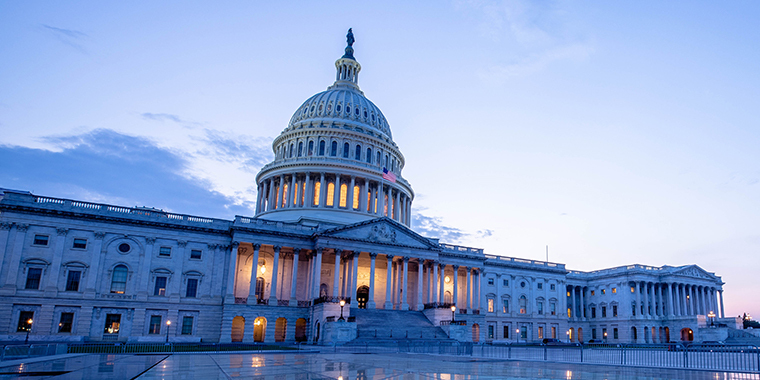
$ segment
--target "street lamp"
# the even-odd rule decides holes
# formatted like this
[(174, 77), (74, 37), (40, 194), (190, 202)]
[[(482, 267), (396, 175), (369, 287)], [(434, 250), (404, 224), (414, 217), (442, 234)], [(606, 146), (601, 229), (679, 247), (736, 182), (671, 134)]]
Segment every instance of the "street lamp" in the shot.
[(32, 326), (33, 320), (31, 318), (26, 321), (27, 325), (27, 332), (25, 340), (25, 344), (27, 344), (29, 339), (29, 334)]
[(604, 340), (606, 344), (607, 338), (607, 333), (606, 330), (603, 334)]
[(520, 330), (519, 328), (515, 330), (517, 341), (517, 343), (519, 343), (520, 335), (519, 336)]
[(340, 300), (339, 305), (340, 303), (341, 311), (340, 316), (338, 320), (339, 321), (345, 321), (344, 317), (343, 316), (343, 309), (346, 303), (346, 301), (344, 300)]
[(571, 343), (571, 332), (569, 329), (566, 333), (568, 339), (568, 343)]
[(714, 327), (714, 319), (715, 315), (713, 311), (711, 311), (708, 313), (708, 317), (710, 318), (711, 323), (711, 327)]
[(456, 321), (455, 320), (455, 316), (456, 306), (452, 305), (450, 309), (451, 309), (452, 313), (452, 322)]
[(167, 327), (166, 330), (166, 343), (168, 343), (169, 337), (169, 328), (171, 324), (171, 322), (172, 321), (168, 320), (166, 322)]

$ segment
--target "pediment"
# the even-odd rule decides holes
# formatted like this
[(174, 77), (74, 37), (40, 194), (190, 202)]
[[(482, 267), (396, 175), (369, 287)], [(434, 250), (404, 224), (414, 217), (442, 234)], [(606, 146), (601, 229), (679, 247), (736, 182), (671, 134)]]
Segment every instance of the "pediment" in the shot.
[(717, 279), (715, 275), (704, 270), (696, 265), (690, 265), (684, 267), (678, 268), (673, 271), (674, 275), (686, 276), (691, 277), (713, 280)]
[(318, 234), (327, 237), (332, 237), (364, 242), (402, 246), (421, 249), (439, 249), (438, 245), (426, 238), (416, 233), (405, 226), (388, 218), (384, 217), (328, 230)]

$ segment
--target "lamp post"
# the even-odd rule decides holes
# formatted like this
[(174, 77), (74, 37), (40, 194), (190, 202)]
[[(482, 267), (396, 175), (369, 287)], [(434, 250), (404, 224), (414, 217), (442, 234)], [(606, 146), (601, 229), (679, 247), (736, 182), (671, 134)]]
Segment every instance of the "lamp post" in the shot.
[(345, 321), (345, 320), (343, 316), (343, 309), (346, 303), (346, 301), (342, 299), (339, 303), (341, 308), (341, 312), (338, 321)]
[(455, 316), (456, 306), (452, 305), (451, 307), (452, 315), (452, 322), (456, 321), (455, 320)]
[(605, 344), (607, 341), (607, 334), (606, 330), (603, 334)]
[(171, 322), (172, 321), (168, 320), (166, 322), (167, 327), (166, 328), (166, 343), (168, 343), (169, 339), (169, 328), (171, 324)]
[(26, 321), (27, 325), (27, 331), (25, 340), (25, 344), (27, 344), (29, 340), (29, 335), (33, 322), (33, 318), (32, 320), (31, 318)]
[(714, 319), (715, 315), (713, 311), (710, 311), (708, 314), (708, 316), (710, 319), (711, 324), (709, 325), (712, 327), (714, 327)]
[(571, 342), (570, 330), (569, 329), (566, 333), (568, 339), (568, 343), (572, 343)]
[(520, 330), (518, 327), (515, 331), (517, 340), (517, 343), (519, 343), (520, 335), (519, 336)]

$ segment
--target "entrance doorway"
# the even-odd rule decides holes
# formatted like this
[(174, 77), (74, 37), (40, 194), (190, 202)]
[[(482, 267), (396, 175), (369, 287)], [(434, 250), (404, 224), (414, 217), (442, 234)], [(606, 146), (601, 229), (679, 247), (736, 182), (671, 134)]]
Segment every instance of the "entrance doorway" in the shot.
[(684, 341), (693, 341), (694, 337), (693, 336), (693, 330), (689, 328), (683, 328), (681, 331), (681, 340)]
[(369, 288), (365, 285), (364, 285), (358, 288), (356, 295), (357, 302), (360, 309), (366, 309), (369, 293)]
[(266, 318), (259, 317), (254, 320), (254, 342), (264, 342), (267, 322)]

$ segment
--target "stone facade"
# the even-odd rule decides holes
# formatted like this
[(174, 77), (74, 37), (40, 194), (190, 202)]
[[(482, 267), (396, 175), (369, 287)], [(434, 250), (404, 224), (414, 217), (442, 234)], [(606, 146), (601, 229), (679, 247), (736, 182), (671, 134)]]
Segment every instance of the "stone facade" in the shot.
[(336, 83), (301, 105), (282, 134), (273, 143), (275, 161), (265, 166), (257, 177), (258, 198), (254, 217), (236, 216), (233, 221), (170, 213), (150, 208), (132, 208), (40, 196), (29, 193), (0, 189), (0, 340), (23, 340), (28, 332), (34, 340), (260, 342), (345, 342), (357, 335), (350, 311), (358, 309), (417, 310), (461, 341), (532, 341), (548, 338), (579, 340), (604, 339), (610, 342), (657, 342), (698, 339), (698, 318), (712, 311), (722, 313), (722, 279), (695, 266), (653, 268), (638, 265), (587, 272), (568, 271), (562, 264), (484, 254), (482, 249), (445, 244), (409, 230), (414, 192), (401, 173), (406, 161), (392, 138), (387, 119), (357, 86), (360, 67), (350, 46), (336, 64)]

